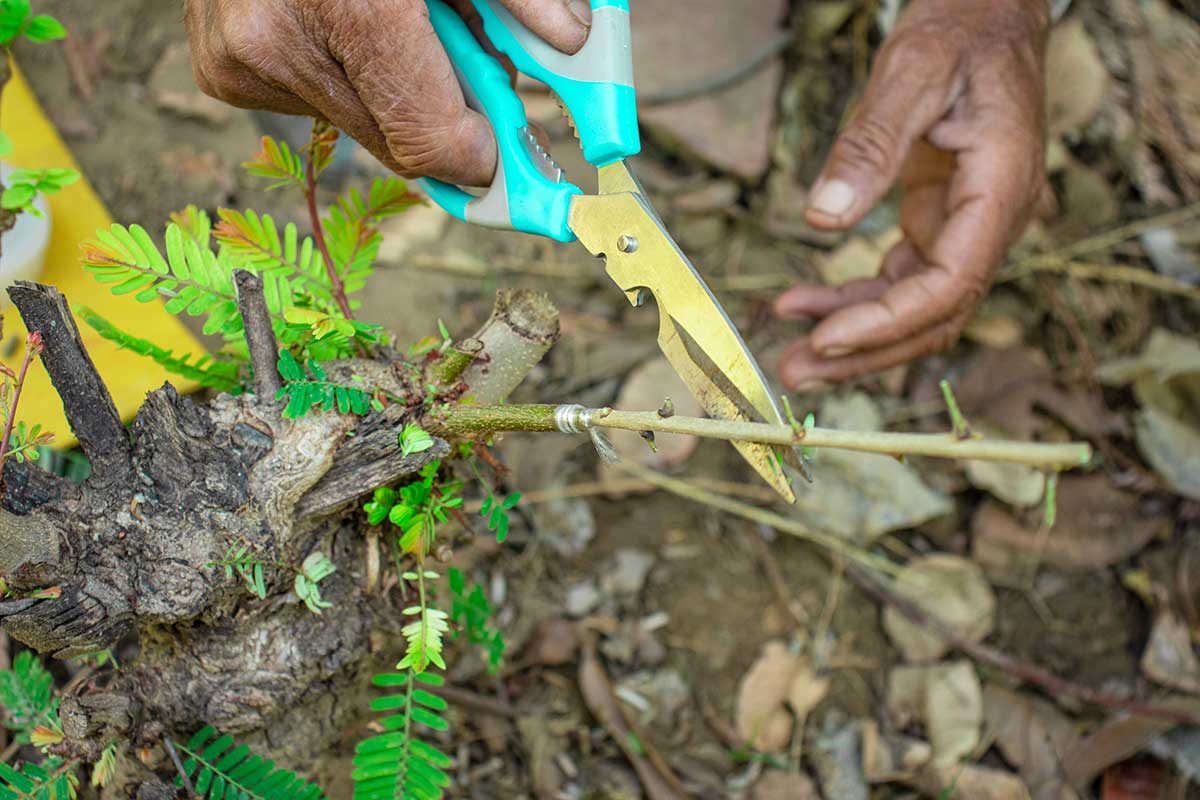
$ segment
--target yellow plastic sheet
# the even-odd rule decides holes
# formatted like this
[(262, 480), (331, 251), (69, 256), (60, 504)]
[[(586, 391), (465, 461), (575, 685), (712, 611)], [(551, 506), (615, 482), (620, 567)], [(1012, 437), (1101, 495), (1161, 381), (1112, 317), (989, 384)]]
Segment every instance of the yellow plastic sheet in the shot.
[[(52, 234), (41, 282), (55, 285), (66, 297), (69, 304), (85, 304), (123, 329), (179, 354), (203, 352), (204, 346), (175, 318), (164, 311), (160, 303), (139, 304), (130, 296), (114, 297), (79, 266), (79, 245), (99, 228), (112, 224), (112, 218), (84, 175), (83, 179), (48, 198), (52, 222)], [(3, 91), (0, 122), (15, 146), (7, 162), (21, 168), (79, 167), (18, 70)], [(151, 360), (105, 341), (85, 324), (79, 323), (82, 338), (121, 415), (127, 422), (141, 405), (147, 392), (170, 380), (182, 393), (195, 388), (195, 383), (168, 374)], [(30, 425), (37, 423), (56, 434), (56, 447), (70, 447), (77, 443), (67, 424), (59, 398), (40, 363), (30, 367), (17, 416)], [(20, 346), (3, 360), (17, 370), (24, 353), (25, 328), (16, 309), (10, 305), (3, 310), (4, 340), (17, 336)]]

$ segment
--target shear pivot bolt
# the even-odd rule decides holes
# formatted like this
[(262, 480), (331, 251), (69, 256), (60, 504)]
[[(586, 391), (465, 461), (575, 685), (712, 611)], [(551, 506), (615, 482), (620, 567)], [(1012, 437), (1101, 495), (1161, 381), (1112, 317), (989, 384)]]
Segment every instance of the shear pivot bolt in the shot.
[(620, 251), (626, 253), (634, 253), (638, 247), (638, 241), (636, 237), (629, 235), (622, 235), (618, 237), (617, 246)]

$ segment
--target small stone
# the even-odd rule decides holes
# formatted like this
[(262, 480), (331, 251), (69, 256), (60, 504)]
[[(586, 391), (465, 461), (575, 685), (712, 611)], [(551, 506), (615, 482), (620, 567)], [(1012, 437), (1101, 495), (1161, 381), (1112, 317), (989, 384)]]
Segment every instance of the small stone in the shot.
[(565, 609), (568, 615), (575, 617), (582, 617), (595, 610), (601, 600), (601, 595), (594, 582), (588, 581), (576, 585), (567, 590), (565, 601)]
[[(681, 24), (680, 5), (670, 0), (640, 0), (637, 9), (637, 24), (633, 26), (633, 51), (640, 98), (661, 91), (694, 86), (746, 63), (762, 52), (765, 43), (778, 35), (788, 5), (782, 0), (756, 0), (734, 3), (723, 0), (696, 0), (687, 7), (687, 24)], [(640, 109), (641, 122), (669, 144), (675, 144), (718, 168), (746, 178), (760, 178), (769, 166), (769, 150), (783, 68), (782, 59), (776, 57), (745, 79), (719, 91), (706, 93), (682, 102)]]
[(655, 557), (646, 551), (633, 548), (623, 548), (614, 555), (612, 564), (605, 572), (601, 580), (605, 589), (613, 594), (625, 596), (635, 595), (640, 592), (655, 561)]
[(741, 190), (737, 183), (728, 179), (717, 179), (708, 181), (698, 189), (677, 195), (672, 198), (672, 206), (679, 211), (690, 213), (700, 213), (724, 210), (735, 204), (740, 196)]
[(218, 127), (226, 125), (232, 117), (232, 111), (230, 106), (199, 91), (196, 87), (191, 66), (189, 50), (184, 42), (168, 47), (151, 74), (147, 87), (157, 107), (186, 118), (199, 120)]

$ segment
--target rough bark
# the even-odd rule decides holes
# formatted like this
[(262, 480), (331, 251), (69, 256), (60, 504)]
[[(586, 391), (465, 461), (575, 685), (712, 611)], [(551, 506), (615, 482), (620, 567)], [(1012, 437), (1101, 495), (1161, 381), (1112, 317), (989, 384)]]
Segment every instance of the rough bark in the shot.
[[(418, 400), (361, 418), (325, 412), (285, 421), (276, 404), (259, 402), (254, 395), (221, 395), (205, 406), (181, 396), (169, 384), (149, 394), (127, 434), (87, 354), (61, 295), (50, 287), (25, 284), (10, 290), (30, 328), (41, 330), (46, 346), (44, 361), (64, 401), (69, 421), (100, 474), (79, 488), (18, 469), (6, 474), (6, 492), (0, 516), (0, 573), (17, 592), (54, 584), (62, 587), (59, 598), (0, 601), (0, 621), (11, 636), (37, 650), (63, 658), (108, 648), (129, 632), (138, 635), (139, 655), (119, 670), (100, 698), (85, 694), (65, 705), (66, 752), (82, 754), (117, 736), (147, 742), (163, 730), (184, 738), (206, 723), (260, 746), (279, 762), (304, 771), (343, 734), (352, 717), (366, 710), (359, 694), (374, 665), (371, 633), (386, 630), (398, 641), (398, 614), (391, 599), (366, 591), (367, 546), (376, 546), (357, 506), (378, 485), (395, 482), (451, 451), (444, 440), (422, 453), (402, 457), (396, 432), (428, 407)], [(552, 304), (508, 295), (479, 337), (490, 368), (476, 375), (474, 390), (495, 395), (490, 382), (501, 378), (505, 393), (518, 381), (502, 359), (517, 358), (526, 370), (546, 351), (558, 329)], [(335, 606), (316, 616), (295, 598), (291, 585), (298, 566), (315, 549), (328, 554), (338, 569), (321, 584), (322, 596)], [(331, 372), (364, 375), (396, 396), (408, 397), (421, 371), (403, 364), (355, 360), (328, 365)], [(246, 545), (266, 567), (267, 598), (259, 600), (216, 564), (233, 545)], [(534, 333), (505, 321), (504, 309), (536, 307), (546, 316)]]

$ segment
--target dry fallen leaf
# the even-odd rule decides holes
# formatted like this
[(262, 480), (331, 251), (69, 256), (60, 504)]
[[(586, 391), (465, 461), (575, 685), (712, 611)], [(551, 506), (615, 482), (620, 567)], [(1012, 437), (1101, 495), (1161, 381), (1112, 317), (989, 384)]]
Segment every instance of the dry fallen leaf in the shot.
[(1039, 502), (1043, 497), (1046, 479), (1044, 473), (1034, 468), (1020, 464), (990, 461), (969, 460), (965, 464), (966, 473), (971, 483), (977, 488), (985, 490), (1009, 504), (1018, 508), (1027, 508)]
[(829, 690), (831, 681), (829, 677), (818, 675), (806, 659), (800, 659), (797, 665), (794, 676), (788, 690), (787, 701), (793, 712), (799, 719), (808, 715), (825, 697)]
[(682, 800), (687, 796), (678, 779), (652, 744), (627, 719), (593, 643), (585, 640), (578, 676), (581, 694), (588, 709), (607, 731), (636, 772), (648, 797), (652, 800)]
[(989, 348), (1000, 349), (1008, 348), (1020, 344), (1025, 334), (1020, 322), (1012, 317), (1004, 315), (981, 315), (974, 317), (969, 321), (963, 331), (963, 337)]
[(524, 650), (523, 662), (547, 666), (559, 666), (574, 661), (581, 643), (580, 624), (574, 621), (558, 617), (547, 619), (540, 623), (531, 636)]
[(793, 716), (784, 707), (801, 663), (799, 657), (791, 652), (784, 642), (770, 641), (764, 645), (762, 653), (741, 679), (735, 703), (735, 726), (739, 735), (760, 751), (776, 752), (785, 748), (790, 741), (793, 727)]
[(893, 245), (900, 241), (903, 235), (898, 226), (894, 227), (874, 238), (870, 239), (857, 236), (851, 238), (826, 258), (819, 261), (818, 269), (825, 284), (838, 285), (854, 280), (878, 276), (881, 261)]
[(1017, 776), (1001, 770), (969, 764), (958, 764), (941, 767), (930, 766), (925, 769), (916, 784), (928, 797), (935, 797), (939, 800), (1030, 800), (1029, 791)]
[(1200, 429), (1167, 414), (1155, 407), (1145, 407), (1138, 412), (1135, 422), (1135, 428), (1139, 448), (1155, 471), (1178, 493), (1193, 500), (1200, 500)]
[(1097, 372), (1097, 378), (1109, 385), (1132, 385), (1141, 408), (1136, 418), (1135, 429), (1139, 448), (1153, 468), (1181, 495), (1200, 501), (1200, 346), (1194, 339), (1159, 328), (1152, 332), (1141, 354), (1133, 357), (1119, 359), (1104, 365)]
[(972, 663), (966, 660), (928, 665), (895, 667), (888, 675), (887, 708), (889, 714), (901, 727), (918, 721), (924, 728), (932, 748), (931, 765), (938, 766), (954, 765), (978, 746), (983, 715), (982, 688)]
[(1146, 756), (1140, 756), (1114, 765), (1105, 770), (1101, 782), (1100, 800), (1164, 800), (1167, 796), (1167, 786), (1170, 780), (1170, 770), (1165, 761)]
[(1123, 417), (1096, 406), (1093, 396), (1081, 387), (1060, 387), (1045, 354), (1031, 347), (1017, 346), (1003, 350), (983, 349), (973, 355), (970, 365), (954, 388), (961, 408), (973, 425), (989, 422), (991, 427), (1009, 437), (1025, 440), (1031, 439), (1048, 428), (1048, 418), (1057, 418), (1074, 431), (1087, 434), (1122, 433), (1128, 429)]
[(752, 800), (820, 800), (820, 796), (811, 778), (806, 774), (781, 770), (767, 770), (755, 784), (751, 794)]
[(1026, 574), (1038, 554), (1042, 563), (1068, 570), (1092, 570), (1119, 562), (1141, 549), (1161, 528), (1165, 521), (1163, 517), (1144, 514), (1139, 496), (1114, 489), (1103, 474), (1081, 476), (1065, 475), (1059, 479), (1056, 502), (1057, 510), (1055, 527), (1044, 536), (1041, 530), (1043, 511), (1039, 506), (1017, 516), (993, 500), (983, 503), (972, 518), (972, 557), (991, 574), (1012, 576)]
[(867, 720), (861, 725), (863, 772), (868, 783), (909, 782), (915, 780), (917, 773), (932, 759), (932, 749), (929, 744), (919, 739), (894, 733), (882, 733), (874, 720)]
[(1047, 84), (1047, 108), (1051, 134), (1055, 136), (1071, 131), (1089, 122), (1099, 110), (1107, 88), (1109, 75), (1080, 17), (1073, 17), (1053, 27), (1047, 52), (1046, 72), (1049, 77)]
[[(912, 527), (948, 513), (954, 508), (946, 496), (930, 487), (915, 469), (890, 456), (837, 450), (823, 450), (817, 454), (814, 464), (816, 480), (813, 490), (799, 492), (790, 514), (806, 524), (866, 543), (889, 531)], [(860, 391), (826, 398), (816, 414), (816, 424), (827, 427), (861, 431), (882, 430), (882, 415), (874, 400)], [(795, 409), (801, 419), (808, 409)]]
[[(925, 614), (940, 621), (964, 640), (979, 642), (993, 630), (996, 603), (992, 590), (979, 567), (966, 559), (948, 553), (936, 553), (914, 559), (900, 574), (893, 589), (896, 593), (921, 608)], [(884, 629), (908, 662), (934, 661), (950, 650), (949, 644), (934, 632), (911, 621), (894, 608), (888, 607), (883, 612)]]
[(1200, 693), (1200, 663), (1193, 648), (1188, 626), (1179, 616), (1169, 609), (1160, 611), (1153, 625), (1141, 662), (1141, 669), (1145, 675), (1161, 685), (1193, 693)]
[(1076, 800), (1078, 796), (1066, 783), (1061, 768), (1061, 762), (1070, 746), (1078, 737), (1075, 724), (1048, 701), (989, 683), (983, 694), (984, 731), (986, 737), (992, 739), (1007, 761), (1018, 769), (1034, 800)]

